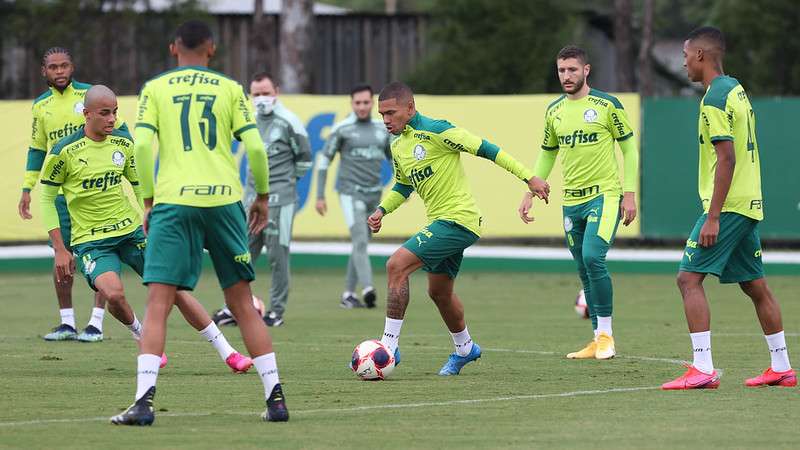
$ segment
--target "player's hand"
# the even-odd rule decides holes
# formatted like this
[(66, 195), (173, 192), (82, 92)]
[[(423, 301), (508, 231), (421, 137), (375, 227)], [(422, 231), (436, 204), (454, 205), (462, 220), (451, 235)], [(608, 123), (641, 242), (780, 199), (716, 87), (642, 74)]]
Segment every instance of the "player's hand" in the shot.
[(550, 187), (548, 183), (544, 180), (538, 177), (534, 176), (528, 180), (528, 187), (530, 191), (536, 196), (544, 201), (549, 204), (549, 199)]
[(64, 248), (55, 250), (55, 256), (56, 278), (58, 283), (65, 283), (71, 279), (75, 271), (75, 264), (74, 257), (71, 252), (70, 252)]
[(623, 225), (627, 226), (632, 223), (635, 218), (637, 214), (635, 197), (635, 193), (631, 192), (625, 192), (620, 207), (620, 217), (623, 221)]
[(324, 199), (318, 199), (315, 204), (315, 208), (319, 215), (323, 216), (325, 215), (327, 211), (327, 207), (326, 200)]
[(143, 212), (142, 225), (144, 234), (147, 235), (149, 231), (149, 223), (150, 217), (152, 210), (152, 206), (148, 207), (149, 206), (145, 206), (143, 210)]
[(519, 215), (522, 221), (527, 224), (533, 222), (534, 218), (528, 215), (531, 209), (533, 201), (533, 194), (528, 192), (523, 194), (523, 198), (518, 210)]
[(268, 225), (268, 194), (258, 194), (255, 200), (251, 206), (248, 214), (249, 220), (248, 227), (250, 235), (257, 235)]
[(703, 247), (710, 247), (716, 244), (717, 238), (719, 234), (720, 223), (718, 218), (714, 219), (710, 217), (707, 217), (706, 220), (701, 229), (699, 237), (699, 245)]
[(368, 217), (367, 222), (370, 229), (373, 233), (377, 233), (380, 231), (382, 224), (382, 219), (384, 215), (383, 211), (381, 209), (377, 209), (374, 213)]
[(30, 192), (23, 191), (18, 205), (18, 211), (21, 218), (25, 220), (29, 220), (33, 217), (30, 213), (30, 205), (31, 199)]

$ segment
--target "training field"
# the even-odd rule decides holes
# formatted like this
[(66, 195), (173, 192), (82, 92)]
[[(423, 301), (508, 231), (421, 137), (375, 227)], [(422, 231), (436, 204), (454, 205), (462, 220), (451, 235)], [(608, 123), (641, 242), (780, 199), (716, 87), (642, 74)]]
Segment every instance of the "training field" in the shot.
[[(107, 313), (105, 323), (106, 341), (100, 344), (46, 343), (39, 337), (58, 321), (48, 273), (0, 273), (2, 324), (0, 335), (0, 448), (610, 448), (797, 448), (800, 444), (798, 421), (800, 390), (793, 388), (746, 389), (742, 381), (768, 367), (769, 357), (752, 307), (736, 287), (707, 283), (712, 305), (715, 365), (723, 371), (721, 388), (715, 391), (661, 392), (656, 387), (683, 372), (679, 360), (692, 357), (683, 314), (673, 275), (615, 274), (615, 334), (618, 357), (610, 361), (568, 361), (562, 355), (581, 347), (590, 335), (589, 323), (576, 317), (571, 304), (577, 290), (577, 278), (570, 274), (463, 272), (457, 285), (472, 336), (484, 349), (483, 357), (457, 377), (442, 378), (435, 375), (453, 346), (433, 304), (426, 298), (424, 275), (415, 275), (411, 282), (412, 298), (401, 337), (402, 362), (388, 382), (358, 382), (347, 366), (353, 347), (364, 338), (378, 338), (383, 328), (383, 298), (375, 310), (344, 310), (337, 307), (343, 274), (333, 269), (295, 271), (286, 326), (273, 330), (280, 372), (292, 419), (286, 424), (261, 423), (259, 416), (264, 407), (262, 387), (254, 371), (245, 375), (232, 375), (210, 346), (174, 312), (170, 320), (167, 349), (170, 364), (159, 374), (155, 426), (142, 428), (114, 427), (106, 419), (133, 402), (136, 348), (127, 330)], [(783, 307), (789, 350), (795, 366), (800, 362), (800, 278), (776, 275), (769, 280)], [(221, 294), (208, 268), (195, 293), (210, 311), (218, 306)], [(90, 295), (82, 280), (76, 280), (76, 314), (79, 327), (85, 326), (90, 310)], [(125, 276), (129, 298), (141, 317), (145, 290), (130, 273)], [(222, 328), (236, 348), (244, 351), (237, 328)], [(263, 270), (255, 285), (264, 297), (269, 276)], [(376, 286), (385, 286), (385, 277), (379, 272)]]

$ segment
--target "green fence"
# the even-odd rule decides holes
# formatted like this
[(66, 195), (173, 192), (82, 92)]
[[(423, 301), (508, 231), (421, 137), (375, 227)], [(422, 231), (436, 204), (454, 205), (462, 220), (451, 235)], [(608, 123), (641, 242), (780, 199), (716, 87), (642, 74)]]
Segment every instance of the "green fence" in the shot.
[[(664, 98), (665, 99), (643, 99), (642, 133), (642, 234), (649, 238), (683, 238), (687, 236), (701, 210), (697, 189), (698, 139), (697, 121), (700, 99)], [(757, 139), (760, 150), (765, 219), (760, 228), (762, 239), (800, 240), (800, 136), (800, 98), (765, 98), (752, 100), (757, 122)]]

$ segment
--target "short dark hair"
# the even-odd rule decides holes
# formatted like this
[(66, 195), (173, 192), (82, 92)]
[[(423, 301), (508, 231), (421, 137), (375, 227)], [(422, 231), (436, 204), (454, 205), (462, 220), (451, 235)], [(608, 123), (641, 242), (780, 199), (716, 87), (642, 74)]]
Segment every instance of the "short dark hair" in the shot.
[(698, 40), (703, 40), (708, 42), (718, 48), (718, 50), (724, 53), (726, 48), (725, 38), (723, 32), (718, 28), (711, 26), (702, 26), (690, 32), (686, 40), (692, 42)]
[(267, 79), (272, 83), (273, 87), (278, 87), (278, 85), (273, 77), (269, 72), (265, 71), (255, 73), (252, 77), (251, 83), (252, 82), (258, 82)]
[(403, 100), (413, 98), (413, 92), (411, 88), (403, 82), (397, 81), (393, 81), (383, 88), (379, 95), (379, 101), (382, 101), (390, 99), (394, 99)]
[(352, 97), (357, 93), (365, 91), (368, 91), (372, 97), (375, 94), (372, 88), (369, 84), (363, 83), (362, 84), (358, 84), (352, 87), (350, 91), (350, 96)]
[(199, 20), (190, 20), (179, 25), (176, 31), (176, 39), (180, 41), (181, 45), (187, 49), (192, 50), (196, 49), (206, 42), (214, 39), (210, 28), (208, 24)]
[(63, 54), (67, 56), (72, 61), (72, 56), (69, 50), (65, 48), (56, 46), (48, 49), (44, 52), (42, 59), (42, 66), (46, 65), (46, 61), (49, 56), (56, 54)]
[(557, 60), (561, 59), (561, 60), (565, 59), (574, 58), (579, 60), (583, 64), (587, 64), (589, 60), (587, 52), (583, 49), (575, 45), (567, 45), (560, 50), (557, 55)]

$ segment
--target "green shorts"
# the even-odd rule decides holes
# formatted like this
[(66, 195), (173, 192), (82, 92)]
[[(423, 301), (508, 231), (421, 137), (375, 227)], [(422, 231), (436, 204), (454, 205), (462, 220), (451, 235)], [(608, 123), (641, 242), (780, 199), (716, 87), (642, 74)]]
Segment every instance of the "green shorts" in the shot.
[(146, 253), (144, 275), (144, 284), (161, 283), (176, 286), (180, 289), (191, 290), (196, 286), (202, 269), (204, 249), (208, 250), (221, 287), (225, 289), (243, 280), (249, 282), (255, 278), (248, 246), (248, 237), (245, 212), (240, 201), (232, 204), (214, 207), (198, 207), (168, 204), (157, 204), (152, 210), (149, 221), (148, 243)]
[(144, 269), (144, 258), (146, 243), (146, 239), (141, 226), (134, 231), (122, 236), (108, 238), (76, 245), (74, 250), (83, 267), (83, 273), (90, 287), (96, 291), (95, 282), (96, 278), (104, 273), (109, 272), (121, 273), (122, 263), (126, 264), (141, 276)]
[(423, 270), (432, 273), (445, 273), (452, 279), (456, 278), (463, 258), (463, 251), (472, 245), (478, 240), (479, 236), (453, 221), (441, 220), (435, 220), (405, 242), (402, 246), (417, 256), (423, 263)]
[[(68, 251), (73, 252), (70, 242), (71, 242), (71, 219), (67, 207), (67, 203), (64, 195), (58, 195), (55, 200), (55, 204), (59, 221), (59, 226), (64, 244)], [(52, 241), (48, 243), (52, 248)]]
[(694, 227), (686, 244), (679, 270), (686, 272), (713, 274), (719, 277), (720, 283), (737, 283), (755, 280), (764, 277), (761, 246), (758, 228), (758, 221), (740, 214), (731, 212), (723, 212), (720, 216), (720, 227), (717, 242), (712, 247), (701, 247), (698, 242), (700, 232), (708, 214), (701, 215)]

